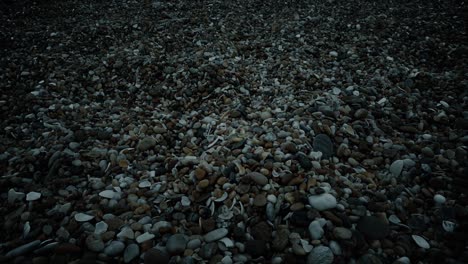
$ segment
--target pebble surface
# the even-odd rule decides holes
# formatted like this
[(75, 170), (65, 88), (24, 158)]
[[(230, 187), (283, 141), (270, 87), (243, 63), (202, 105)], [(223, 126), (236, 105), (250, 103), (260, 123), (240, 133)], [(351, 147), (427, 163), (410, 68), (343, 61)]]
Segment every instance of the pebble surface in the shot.
[(0, 263), (267, 263), (385, 263), (468, 262), (466, 247), (468, 174), (468, 128), (465, 24), (463, 3), (455, 1), (411, 1), (407, 3), (348, 1), (296, 1), (285, 3), (274, 1), (97, 1), (84, 0), (53, 3), (6, 1), (1, 11), (0, 102), (0, 204), (1, 223)]

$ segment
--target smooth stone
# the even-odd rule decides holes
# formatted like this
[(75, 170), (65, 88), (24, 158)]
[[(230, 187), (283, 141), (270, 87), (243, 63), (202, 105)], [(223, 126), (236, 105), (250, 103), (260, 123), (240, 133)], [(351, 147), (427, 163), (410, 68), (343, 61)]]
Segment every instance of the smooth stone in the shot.
[(290, 232), (288, 228), (284, 226), (277, 229), (276, 235), (272, 242), (272, 246), (274, 250), (281, 251), (287, 246), (289, 242), (289, 238)]
[(267, 200), (265, 196), (266, 195), (260, 194), (259, 194), (255, 196), (253, 203), (254, 206), (261, 207), (265, 206), (267, 202)]
[(142, 243), (149, 240), (153, 239), (155, 236), (156, 235), (146, 232), (142, 234), (137, 237), (136, 238), (136, 242), (141, 244)]
[(94, 233), (98, 235), (102, 234), (106, 232), (108, 228), (108, 226), (105, 222), (101, 221), (97, 223), (96, 224), (95, 228)]
[(335, 241), (330, 241), (329, 246), (335, 256), (336, 254), (337, 256), (342, 254), (342, 249), (339, 243)]
[(203, 259), (211, 259), (216, 253), (218, 249), (218, 247), (217, 243), (213, 243), (207, 243), (203, 245), (200, 249), (199, 254)]
[(181, 234), (175, 234), (170, 237), (169, 238), (166, 244), (166, 248), (169, 254), (179, 254), (183, 253), (186, 248), (187, 243), (187, 239), (185, 235)]
[(125, 245), (123, 242), (119, 241), (113, 241), (104, 249), (104, 253), (108, 256), (113, 257), (118, 255), (125, 249)]
[(400, 175), (403, 169), (404, 163), (404, 161), (402, 160), (396, 160), (391, 164), (390, 169), (389, 169), (393, 176), (396, 177)]
[(129, 263), (134, 259), (140, 255), (140, 250), (138, 245), (134, 244), (131, 244), (127, 246), (124, 252), (124, 261), (125, 263)]
[(26, 200), (29, 201), (34, 201), (40, 199), (41, 195), (41, 193), (35, 192), (29, 192), (26, 196)]
[(268, 178), (264, 175), (260, 173), (256, 172), (251, 172), (247, 174), (246, 177), (248, 177), (257, 184), (263, 186), (267, 184), (268, 182)]
[(324, 230), (320, 221), (319, 220), (315, 220), (311, 222), (308, 228), (309, 232), (310, 235), (313, 240), (316, 240), (321, 239), (324, 233)]
[(314, 248), (313, 248), (309, 255), (308, 256), (307, 260), (307, 264), (314, 264), (318, 263), (323, 264), (332, 264), (333, 262), (334, 256), (332, 250), (328, 247), (323, 246), (319, 246)]
[(309, 199), (309, 204), (314, 208), (320, 211), (322, 211), (334, 208), (337, 206), (337, 202), (336, 198), (332, 195), (328, 193), (324, 193), (324, 194), (310, 196), (308, 199)]
[(111, 190), (104, 190), (99, 193), (99, 196), (104, 197), (102, 198), (112, 199), (116, 198), (117, 194), (116, 196), (117, 193)]
[(381, 219), (377, 217), (373, 216), (363, 216), (365, 217), (361, 217), (357, 224), (357, 229), (361, 232), (367, 237), (372, 240), (377, 240), (385, 238), (389, 233), (390, 231), (388, 223), (385, 222)]
[(186, 247), (193, 250), (199, 248), (201, 246), (202, 242), (201, 240), (197, 238), (198, 239), (193, 239), (188, 242)]
[(446, 202), (446, 198), (443, 196), (439, 194), (435, 194), (433, 198), (435, 203), (438, 204), (444, 204)]
[(101, 252), (105, 247), (104, 243), (100, 237), (99, 237), (95, 234), (91, 234), (86, 238), (85, 242), (88, 249), (94, 252)]
[(148, 180), (144, 180), (140, 182), (138, 186), (140, 188), (148, 188), (152, 186), (151, 182), (148, 181)]
[(132, 228), (131, 228), (127, 226), (125, 228), (124, 226), (121, 230), (117, 235), (118, 238), (134, 239), (135, 238), (135, 234)]
[(336, 238), (341, 239), (350, 239), (352, 237), (352, 233), (351, 230), (348, 229), (343, 227), (335, 227), (333, 231), (334, 234)]
[(82, 213), (78, 213), (74, 215), (75, 220), (78, 222), (86, 222), (91, 220), (95, 217), (93, 216)]
[(27, 253), (32, 251), (38, 247), (40, 245), (41, 241), (40, 240), (36, 240), (31, 242), (11, 250), (12, 251), (7, 252), (5, 256), (9, 258), (15, 257), (27, 254)]
[(137, 146), (137, 149), (140, 151), (145, 151), (155, 146), (156, 146), (157, 142), (155, 138), (151, 137), (147, 137), (145, 138), (140, 140)]
[(229, 232), (228, 229), (224, 228), (218, 228), (220, 229), (216, 229), (204, 235), (204, 239), (207, 243), (215, 241), (220, 239), (226, 236), (228, 233)]

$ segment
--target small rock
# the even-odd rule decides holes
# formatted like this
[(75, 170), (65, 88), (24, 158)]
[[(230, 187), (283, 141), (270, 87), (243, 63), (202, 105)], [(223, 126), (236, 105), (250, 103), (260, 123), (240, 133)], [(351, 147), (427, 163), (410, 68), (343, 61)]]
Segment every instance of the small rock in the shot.
[(391, 164), (390, 169), (389, 169), (392, 174), (394, 177), (398, 177), (401, 173), (403, 169), (404, 163), (404, 161), (402, 160), (396, 160)]
[(441, 205), (439, 204), (444, 204), (446, 201), (446, 199), (443, 195), (438, 194), (434, 195), (434, 199), (433, 197), (435, 203)]
[(290, 232), (288, 228), (283, 226), (281, 227), (279, 227), (276, 233), (276, 235), (272, 242), (272, 246), (274, 250), (281, 251), (288, 245)]
[(368, 111), (366, 109), (360, 108), (362, 109), (359, 109), (355, 112), (354, 117), (358, 119), (363, 119), (367, 118), (368, 114)]
[(157, 140), (152, 137), (147, 137), (145, 138), (140, 140), (137, 146), (137, 149), (141, 151), (145, 151), (156, 146), (157, 142), (155, 141)]
[(207, 243), (215, 241), (220, 239), (226, 236), (228, 233), (229, 232), (228, 229), (224, 228), (220, 228), (215, 230), (214, 230), (206, 234), (205, 233), (204, 239)]
[(37, 200), (41, 197), (41, 193), (35, 192), (29, 192), (26, 196), (26, 200), (29, 201), (33, 201)]
[(187, 240), (186, 236), (182, 234), (175, 234), (170, 237), (169, 238), (166, 244), (166, 248), (168, 252), (168, 253), (177, 255), (183, 253), (186, 248)]
[(200, 249), (199, 254), (202, 258), (207, 259), (211, 259), (216, 253), (218, 249), (217, 243), (211, 242), (213, 243), (207, 243), (203, 245)]
[(246, 241), (245, 246), (246, 253), (250, 254), (253, 258), (255, 258), (266, 255), (267, 251), (266, 241), (262, 240), (248, 240), (250, 241)]
[(266, 196), (263, 194), (259, 194), (255, 196), (253, 203), (254, 206), (261, 207), (265, 206), (267, 202)]
[[(325, 222), (319, 219), (311, 222), (308, 228), (310, 236), (313, 240), (316, 240), (321, 239), (324, 233), (323, 224), (324, 226)], [(324, 220), (323, 218), (322, 220)]]
[(88, 249), (94, 252), (101, 252), (105, 247), (104, 243), (101, 238), (94, 234), (91, 234), (86, 238), (85, 242)]
[(333, 231), (333, 235), (334, 234), (336, 238), (341, 239), (350, 239), (352, 237), (352, 233), (349, 229), (342, 227), (335, 227)]
[(332, 195), (328, 193), (324, 193), (324, 194), (310, 196), (309, 199), (309, 204), (314, 208), (320, 211), (322, 211), (334, 208), (337, 206), (337, 202), (336, 198)]
[(135, 234), (132, 228), (131, 228), (127, 226), (125, 227), (122, 228), (122, 229), (117, 235), (118, 238), (133, 239), (135, 238)]
[(17, 200), (20, 200), (24, 199), (25, 195), (25, 194), (21, 192), (17, 192), (13, 189), (10, 189), (8, 192), (8, 203), (13, 203)]
[(146, 232), (140, 235), (136, 238), (136, 242), (141, 244), (142, 243), (149, 240), (153, 239), (155, 236), (156, 235)]
[(104, 249), (104, 253), (108, 256), (113, 257), (118, 255), (125, 249), (125, 245), (123, 242), (119, 241), (113, 241)]
[(317, 263), (324, 264), (332, 264), (333, 262), (334, 257), (333, 253), (330, 248), (323, 246), (319, 246), (314, 248), (313, 248), (309, 255), (308, 256), (307, 260), (307, 264), (313, 264)]
[(263, 186), (267, 184), (268, 182), (268, 178), (264, 175), (260, 173), (256, 172), (251, 172), (247, 174), (246, 177), (248, 177), (257, 184)]
[(36, 240), (18, 247), (8, 252), (7, 252), (5, 256), (11, 258), (27, 254), (35, 249), (40, 245), (41, 241), (40, 240)]
[(138, 245), (134, 244), (131, 244), (127, 246), (124, 252), (124, 261), (125, 263), (129, 263), (134, 259), (140, 255), (140, 251)]
[(82, 213), (76, 213), (74, 217), (77, 222), (86, 222), (91, 220), (95, 217), (93, 216)]
[(101, 221), (97, 223), (95, 227), (94, 233), (98, 235), (105, 233), (107, 230), (108, 226), (105, 222)]
[(313, 146), (314, 150), (322, 152), (324, 158), (328, 158), (332, 156), (333, 154), (333, 143), (329, 137), (325, 134), (319, 134), (317, 135), (316, 135), (313, 142)]

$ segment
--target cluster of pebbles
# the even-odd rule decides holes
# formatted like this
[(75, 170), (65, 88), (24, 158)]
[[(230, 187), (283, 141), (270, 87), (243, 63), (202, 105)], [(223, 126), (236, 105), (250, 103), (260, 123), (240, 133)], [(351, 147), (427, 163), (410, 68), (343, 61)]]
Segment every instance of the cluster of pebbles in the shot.
[(0, 175), (1, 216), (0, 263), (224, 263), (464, 263), (468, 261), (467, 153), (468, 137), (467, 50), (462, 4), (455, 1), (264, 1), (235, 0), (229, 1), (45, 1), (5, 3), (1, 28), (0, 84), (1, 88)]

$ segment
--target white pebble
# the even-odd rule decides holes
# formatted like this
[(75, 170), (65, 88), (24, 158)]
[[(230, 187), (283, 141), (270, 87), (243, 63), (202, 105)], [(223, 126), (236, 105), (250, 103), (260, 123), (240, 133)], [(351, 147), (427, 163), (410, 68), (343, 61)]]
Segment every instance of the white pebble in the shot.
[(434, 195), (434, 198), (433, 198), (436, 204), (444, 204), (446, 202), (446, 198), (443, 196), (439, 194)]

